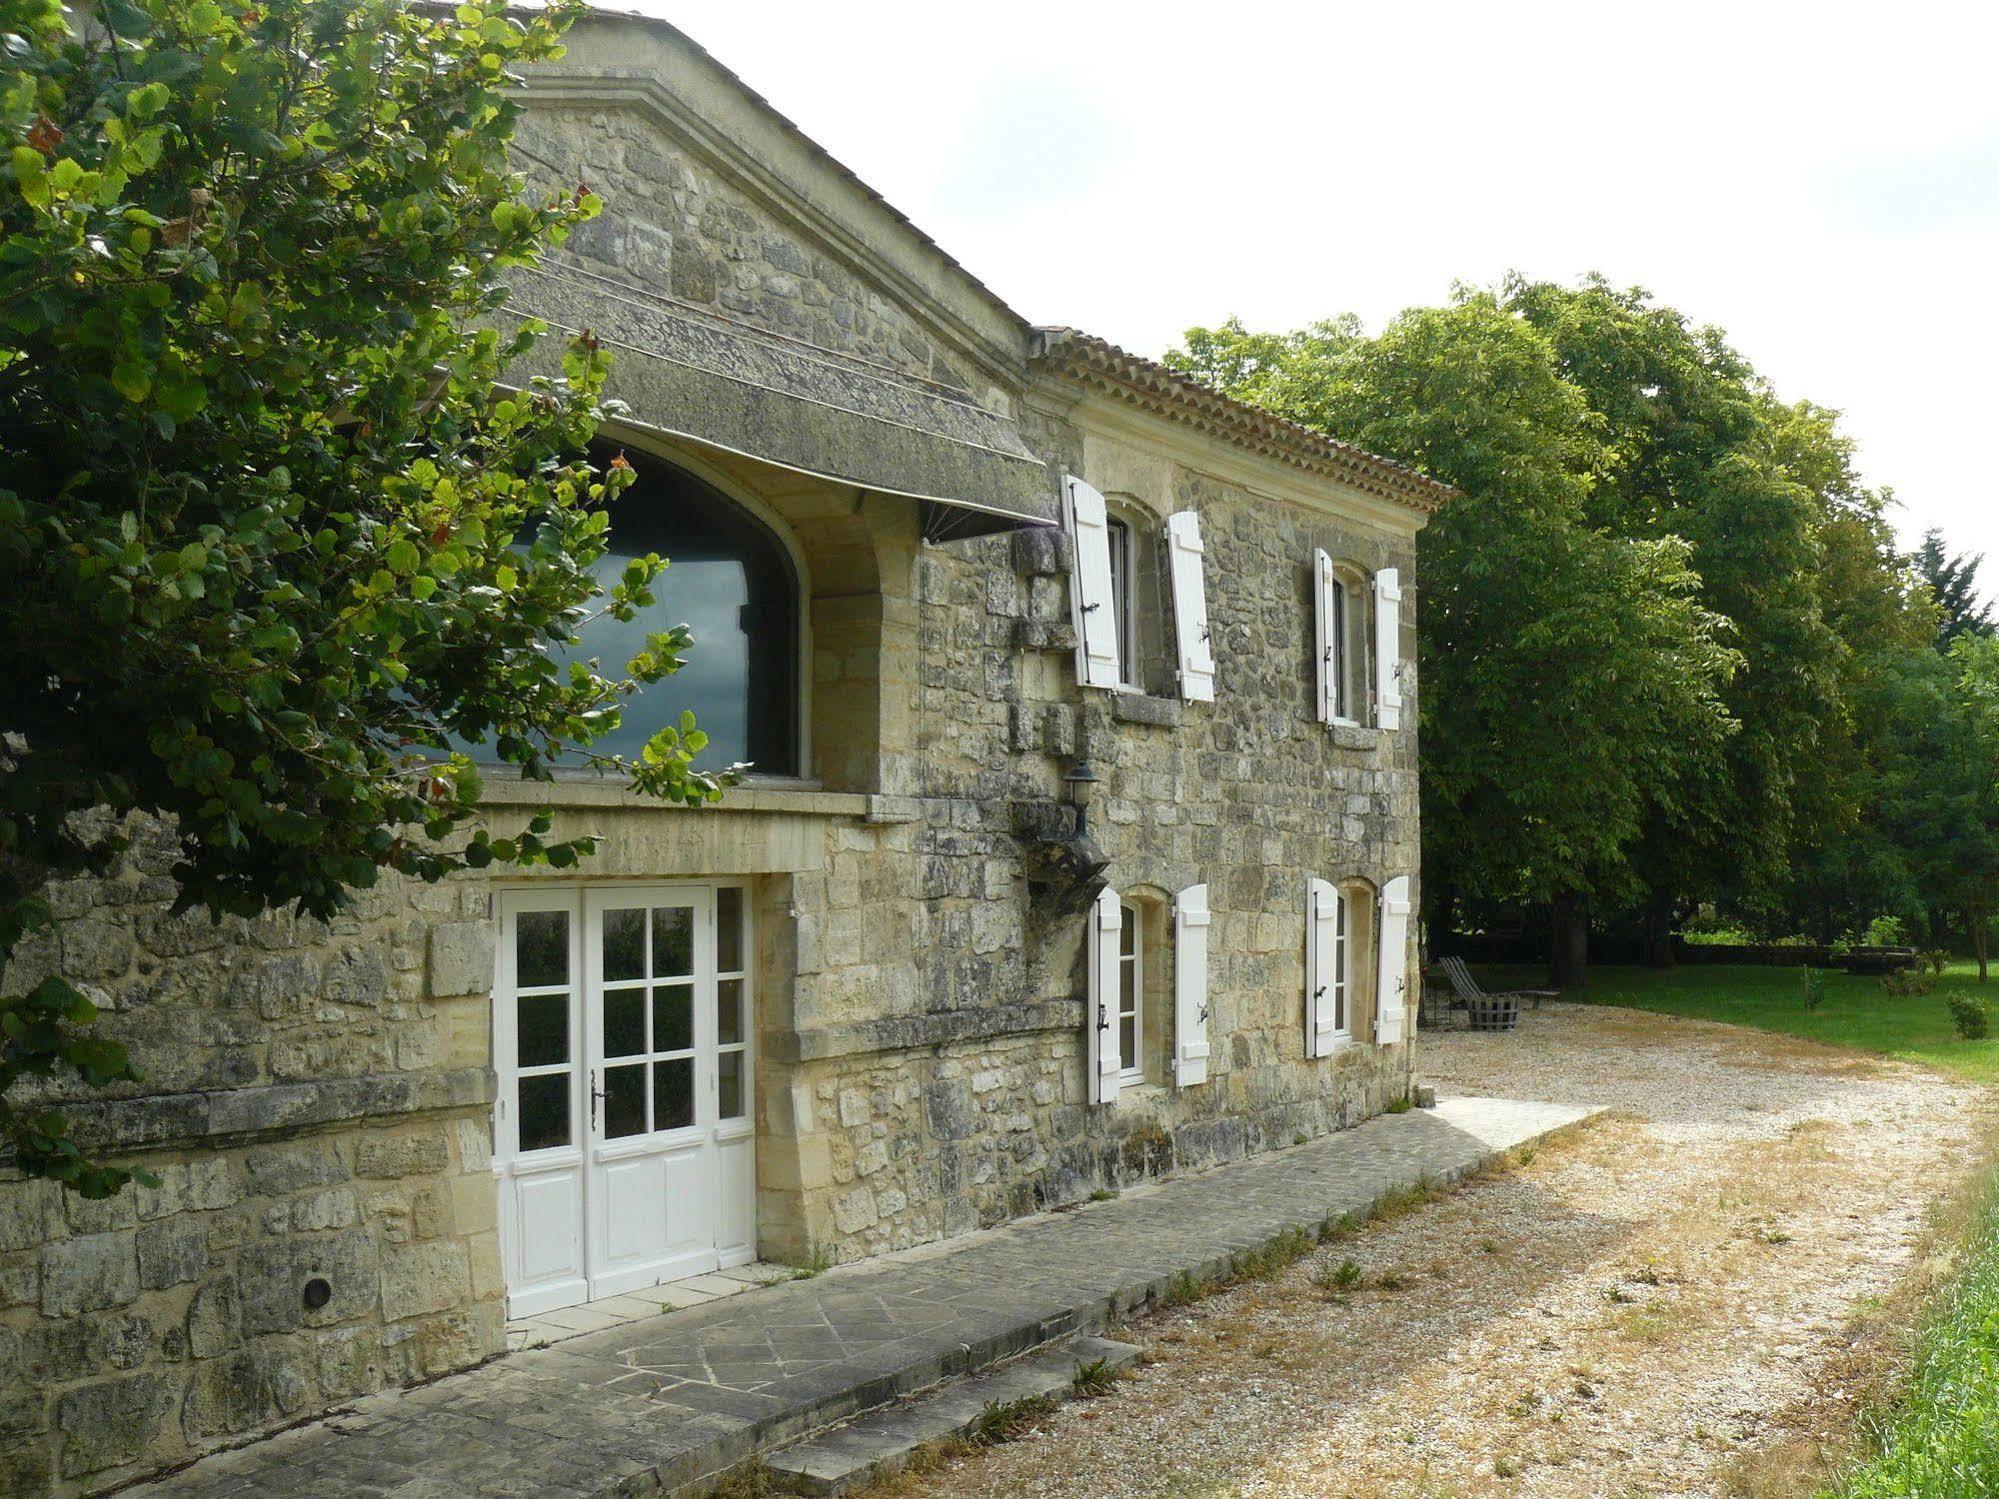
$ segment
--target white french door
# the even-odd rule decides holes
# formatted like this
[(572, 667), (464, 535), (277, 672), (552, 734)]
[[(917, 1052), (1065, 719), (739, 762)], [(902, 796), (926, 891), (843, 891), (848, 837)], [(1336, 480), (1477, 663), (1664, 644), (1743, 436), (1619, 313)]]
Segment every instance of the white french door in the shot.
[(500, 947), (495, 978), (494, 1055), (501, 1088), (495, 1111), (495, 1163), (511, 1315), (530, 1314), (751, 1260), (755, 1252), (755, 1184), (748, 911), (741, 886), (693, 884), (512, 891), (500, 896)]

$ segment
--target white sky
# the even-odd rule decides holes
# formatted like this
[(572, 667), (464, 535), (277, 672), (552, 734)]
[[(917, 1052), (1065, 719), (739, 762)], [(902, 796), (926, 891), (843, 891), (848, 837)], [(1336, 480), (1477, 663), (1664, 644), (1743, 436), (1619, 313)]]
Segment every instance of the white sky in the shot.
[(1034, 322), (1072, 323), (1149, 356), (1164, 352), (1186, 326), (1238, 315), (1254, 328), (1283, 329), (1352, 309), (1374, 327), (1402, 307), (1444, 301), (1453, 279), (1490, 283), (1510, 268), (1564, 280), (1594, 268), (1720, 326), (1787, 398), (1807, 397), (1845, 412), (1869, 481), (1896, 489), (1906, 537), (1938, 524), (1956, 548), (1992, 553), (1983, 581), (1999, 595), (1999, 480), (1982, 445), (1992, 431), (1999, 261), (1999, 5), (1698, 3), (1330, 4), (941, 3), (613, 0), (671, 18)]

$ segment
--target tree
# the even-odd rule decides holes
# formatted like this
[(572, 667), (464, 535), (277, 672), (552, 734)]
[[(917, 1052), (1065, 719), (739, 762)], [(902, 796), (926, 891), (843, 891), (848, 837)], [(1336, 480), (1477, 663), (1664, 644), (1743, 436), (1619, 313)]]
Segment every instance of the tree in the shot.
[[(587, 336), (569, 351), (560, 378), (507, 382), (542, 330), (500, 333), (505, 275), (598, 208), (586, 189), (543, 202), (507, 169), (509, 68), (556, 56), (574, 4), (515, 17), (497, 0), (422, 14), (399, 0), (104, 0), (88, 29), (73, 29), (56, 0), (0, 0), (0, 118), (8, 148), (0, 172), (0, 968), (26, 935), (49, 923), (48, 880), (107, 867), (133, 814), (166, 817), (177, 830), (179, 906), (245, 915), (285, 903), (326, 915), (386, 869), (429, 881), (461, 868), (581, 859), (589, 839), (551, 839), (546, 815), (515, 839), (494, 838), (478, 823), (479, 776), (452, 744), (476, 742), (527, 777), (545, 777), (558, 754), (587, 763), (625, 694), (678, 668), (683, 633), (660, 634), (611, 674), (549, 659), (594, 609), (628, 619), (649, 600), (660, 559), (638, 560), (606, 590), (592, 576), (624, 471), (595, 472), (577, 456), (596, 427), (607, 359)], [(87, 1161), (65, 1136), (59, 1111), (10, 1106), (3, 1090), (25, 1075), (73, 1070), (94, 1086), (132, 1075), (122, 1050), (89, 1035), (86, 997), (57, 977), (0, 1007), (0, 1130), (23, 1166), (94, 1196), (115, 1191), (127, 1174)], [(727, 779), (690, 766), (705, 738), (685, 719), (622, 770), (645, 792), (685, 802), (713, 799)]]
[(1687, 762), (1716, 759), (1731, 729), (1719, 697), (1736, 660), (1719, 639), (1720, 621), (1700, 605), (1686, 546), (1673, 538), (1625, 539), (1588, 524), (1588, 509), (1612, 457), (1583, 394), (1564, 376), (1548, 339), (1485, 292), (1462, 291), (1450, 307), (1407, 311), (1370, 339), (1351, 321), (1323, 324), (1277, 340), (1233, 326), (1190, 330), (1176, 366), (1211, 379), (1248, 371), (1237, 393), (1305, 424), (1412, 464), (1462, 490), (1420, 534), (1424, 881), (1434, 913), (1457, 898), (1532, 899), (1558, 910), (1558, 981), (1573, 986), (1583, 978), (1574, 943), (1591, 900), (1627, 899), (1632, 892), (1627, 855), (1658, 783), (1680, 784)]
[(1947, 649), (1965, 633), (1989, 635), (1996, 629), (1993, 605), (1980, 599), (1977, 576), (1984, 561), (1983, 554), (1950, 554), (1942, 531), (1934, 528), (1926, 532), (1916, 552), (1916, 565), (1941, 611), (1938, 640), (1941, 649)]
[(1965, 632), (1942, 657), (1930, 649), (1904, 652), (1887, 666), (1881, 684), (1882, 710), (1892, 718), (1896, 743), (1882, 780), (1881, 811), (1928, 904), (1958, 921), (1978, 962), (1981, 983), (1989, 977), (1991, 921), (1999, 908), (1999, 638)]
[(1799, 825), (1828, 814), (1834, 798), (1825, 776), (1827, 739), (1843, 732), (1844, 710), (1837, 667), (1841, 643), (1826, 624), (1820, 582), (1820, 501), (1783, 463), (1772, 418), (1777, 405), (1718, 329), (1698, 328), (1640, 288), (1619, 289), (1594, 276), (1572, 287), (1514, 277), (1503, 288), (1502, 303), (1546, 334), (1564, 371), (1601, 421), (1611, 459), (1590, 503), (1591, 518), (1616, 534), (1638, 539), (1677, 537), (1687, 542), (1704, 606), (1728, 620), (1727, 639), (1744, 657), (1724, 696), (1737, 728), (1720, 760), (1684, 756), (1679, 781), (1660, 781), (1631, 859), (1645, 889), (1643, 911), (1649, 962), (1670, 965), (1676, 919), (1700, 899), (1768, 901), (1788, 879), (1788, 857)]

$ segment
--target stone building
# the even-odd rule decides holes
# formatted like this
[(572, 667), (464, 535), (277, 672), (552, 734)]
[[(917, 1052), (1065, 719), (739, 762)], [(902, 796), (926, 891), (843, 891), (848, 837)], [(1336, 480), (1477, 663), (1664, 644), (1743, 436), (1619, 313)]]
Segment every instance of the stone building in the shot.
[(561, 832), (597, 831), (602, 849), (584, 871), (375, 888), (328, 924), (276, 913), (253, 923), (169, 915), (171, 839), (143, 828), (121, 873), (56, 890), (61, 931), (7, 975), (18, 986), (58, 968), (96, 991), (149, 1081), (73, 1111), (86, 1139), (162, 1178), (98, 1204), (0, 1170), (0, 1491), (84, 1493), (297, 1420), (376, 1387), (428, 1378), (502, 1352), (506, 1318), (749, 1260), (846, 1260), (962, 1233), (1148, 1176), (1210, 1165), (1352, 1124), (1405, 1095), (1412, 1065), (1406, 993), (1418, 852), (1413, 540), (1445, 490), (1405, 469), (1236, 404), (1080, 332), (1032, 327), (700, 49), (662, 22), (598, 15), (530, 85), (521, 159), (548, 182), (589, 181), (608, 209), (519, 285), (519, 303), (560, 329), (594, 329), (616, 352), (614, 388), (629, 410), (602, 439), (640, 470), (615, 524), (617, 546), (671, 556), (660, 609), (700, 637), (688, 671), (637, 700), (629, 735), (691, 703), (714, 738), (712, 758), (754, 760), (755, 778), (714, 809), (663, 808), (580, 774), (546, 785), (488, 782), (499, 830), (553, 805)]

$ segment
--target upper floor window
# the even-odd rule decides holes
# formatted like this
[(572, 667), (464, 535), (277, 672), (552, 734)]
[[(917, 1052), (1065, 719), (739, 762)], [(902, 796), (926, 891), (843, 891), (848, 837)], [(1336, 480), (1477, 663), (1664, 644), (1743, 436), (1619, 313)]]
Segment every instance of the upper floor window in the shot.
[(1329, 724), (1399, 728), (1402, 696), (1400, 650), (1400, 590), (1397, 570), (1384, 568), (1371, 577), (1355, 565), (1335, 561), (1323, 549), (1314, 554), (1318, 719)]
[[(711, 485), (651, 454), (625, 450), (637, 478), (613, 504), (608, 549), (592, 570), (608, 586), (633, 558), (655, 552), (669, 561), (653, 588), (655, 602), (627, 622), (600, 616), (584, 625), (577, 645), (556, 655), (559, 661), (597, 657), (606, 675), (617, 675), (648, 635), (685, 622), (694, 638), (682, 670), (625, 699), (620, 726), (594, 746), (604, 752), (634, 757), (658, 728), (676, 722), (683, 709), (692, 709), (710, 742), (695, 762), (707, 769), (747, 760), (760, 775), (800, 774), (800, 586), (787, 548), (764, 522)], [(592, 457), (602, 465), (618, 452), (616, 444), (593, 444)]]
[(1108, 603), (1118, 644), (1121, 685), (1141, 686), (1143, 673), (1139, 658), (1139, 642), (1136, 629), (1137, 613), (1136, 587), (1137, 575), (1134, 559), (1134, 529), (1131, 520), (1109, 513), (1107, 520), (1110, 595)]

